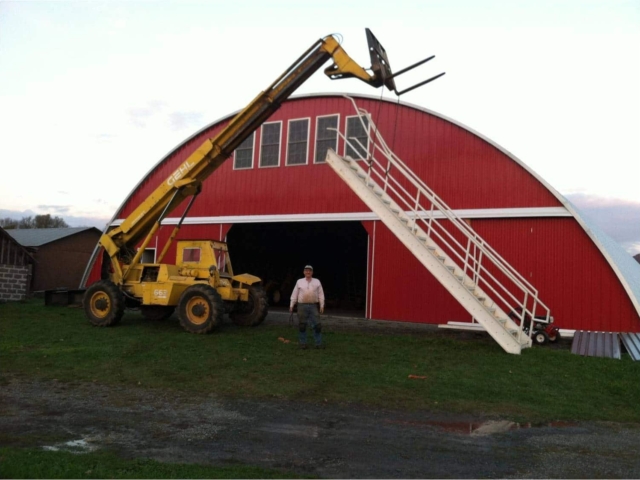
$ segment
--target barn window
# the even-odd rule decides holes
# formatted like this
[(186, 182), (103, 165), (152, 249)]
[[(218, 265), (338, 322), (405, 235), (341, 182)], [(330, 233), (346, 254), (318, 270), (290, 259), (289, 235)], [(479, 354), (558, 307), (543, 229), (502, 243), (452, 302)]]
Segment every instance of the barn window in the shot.
[(281, 130), (282, 122), (275, 122), (271, 123), (265, 123), (262, 127), (262, 135), (260, 161), (260, 167), (265, 167), (278, 166), (280, 158), (280, 150)]
[(307, 163), (308, 142), (309, 130), (309, 119), (301, 119), (297, 120), (289, 120), (288, 133), (287, 158), (286, 165), (302, 165)]
[(249, 169), (253, 167), (253, 154), (254, 148), (255, 132), (254, 132), (237, 147), (235, 151), (234, 162), (234, 169)]
[(363, 159), (367, 157), (368, 143), (368, 132), (369, 126), (368, 117), (364, 116), (363, 117), (356, 116), (352, 117), (347, 117), (346, 136), (347, 142), (345, 155), (357, 159)]
[(328, 149), (331, 149), (337, 152), (337, 144), (338, 134), (337, 132), (339, 117), (338, 115), (317, 117), (315, 150), (315, 163), (324, 163)]

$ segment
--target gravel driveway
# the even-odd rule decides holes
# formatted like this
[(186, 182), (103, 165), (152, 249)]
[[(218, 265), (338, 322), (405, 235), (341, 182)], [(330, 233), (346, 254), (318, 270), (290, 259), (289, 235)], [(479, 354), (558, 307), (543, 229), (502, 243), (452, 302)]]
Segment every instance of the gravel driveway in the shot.
[(0, 393), (0, 443), (6, 445), (34, 446), (82, 452), (102, 448), (114, 449), (124, 456), (152, 458), (160, 461), (219, 465), (238, 462), (269, 468), (282, 468), (327, 478), (469, 478), (492, 477), (515, 478), (640, 478), (640, 426), (605, 423), (570, 423), (546, 425), (520, 425), (505, 421), (440, 414), (377, 410), (343, 405), (294, 403), (281, 401), (220, 400), (213, 396), (196, 397), (146, 389), (88, 384), (64, 384), (56, 381), (38, 382), (17, 377), (5, 377)]

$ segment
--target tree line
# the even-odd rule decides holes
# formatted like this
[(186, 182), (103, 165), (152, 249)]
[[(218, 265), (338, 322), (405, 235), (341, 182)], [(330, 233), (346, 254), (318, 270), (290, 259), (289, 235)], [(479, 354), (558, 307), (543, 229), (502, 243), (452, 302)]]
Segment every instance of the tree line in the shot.
[(56, 216), (52, 217), (49, 213), (44, 215), (39, 215), (23, 217), (19, 220), (7, 217), (0, 219), (0, 227), (6, 230), (13, 229), (24, 229), (47, 228), (68, 228), (69, 226), (62, 217)]

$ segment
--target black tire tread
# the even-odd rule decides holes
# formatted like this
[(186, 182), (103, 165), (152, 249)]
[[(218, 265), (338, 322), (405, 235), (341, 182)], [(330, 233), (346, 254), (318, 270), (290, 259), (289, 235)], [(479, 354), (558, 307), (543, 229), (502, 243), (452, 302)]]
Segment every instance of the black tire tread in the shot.
[(254, 307), (250, 312), (236, 311), (230, 313), (230, 317), (235, 324), (241, 326), (256, 326), (262, 323), (268, 314), (268, 305), (267, 296), (264, 290), (258, 286), (249, 286), (249, 295), (250, 301), (253, 300)]
[[(211, 286), (204, 284), (196, 284), (187, 288), (183, 293), (178, 303), (178, 316), (181, 326), (188, 332), (198, 334), (208, 334), (215, 330), (221, 323), (224, 310), (224, 305), (221, 297), (217, 291)], [(185, 312), (186, 307), (185, 303), (195, 295), (198, 295), (207, 300), (211, 311), (211, 315), (207, 322), (201, 325), (196, 325), (189, 321), (188, 317)]]
[[(118, 286), (109, 280), (100, 280), (90, 286), (85, 293), (83, 300), (83, 306), (86, 315), (92, 325), (100, 327), (107, 327), (116, 325), (120, 322), (124, 313), (125, 305), (124, 297)], [(99, 318), (94, 316), (91, 311), (90, 301), (92, 296), (98, 291), (102, 291), (106, 293), (112, 305), (112, 307), (108, 315), (103, 318)]]

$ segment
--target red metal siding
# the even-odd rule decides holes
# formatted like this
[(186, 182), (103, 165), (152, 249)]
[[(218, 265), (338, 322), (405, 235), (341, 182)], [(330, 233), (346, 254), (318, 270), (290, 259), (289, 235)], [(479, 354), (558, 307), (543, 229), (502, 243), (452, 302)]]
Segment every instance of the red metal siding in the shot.
[(550, 306), (559, 327), (585, 330), (635, 332), (640, 331), (640, 324), (637, 313), (623, 287), (602, 254), (575, 220), (571, 218), (551, 218), (547, 219), (525, 219), (479, 220), (472, 223), (473, 227), (522, 274), (539, 290), (541, 299)]
[(471, 317), (390, 231), (382, 222), (375, 222), (375, 250), (373, 254), (373, 276), (369, 276), (372, 295), (370, 299), (370, 318), (433, 324), (445, 323), (449, 321), (470, 321)]
[[(634, 332), (640, 331), (638, 316), (626, 292), (600, 252), (573, 218), (541, 218), (537, 219), (486, 219), (472, 221), (472, 227), (529, 281), (538, 289), (541, 300), (549, 307), (560, 328), (586, 330)], [(376, 226), (372, 317), (427, 323), (442, 323), (468, 320), (469, 315), (458, 306), (444, 289), (390, 232), (384, 225), (379, 222)]]

